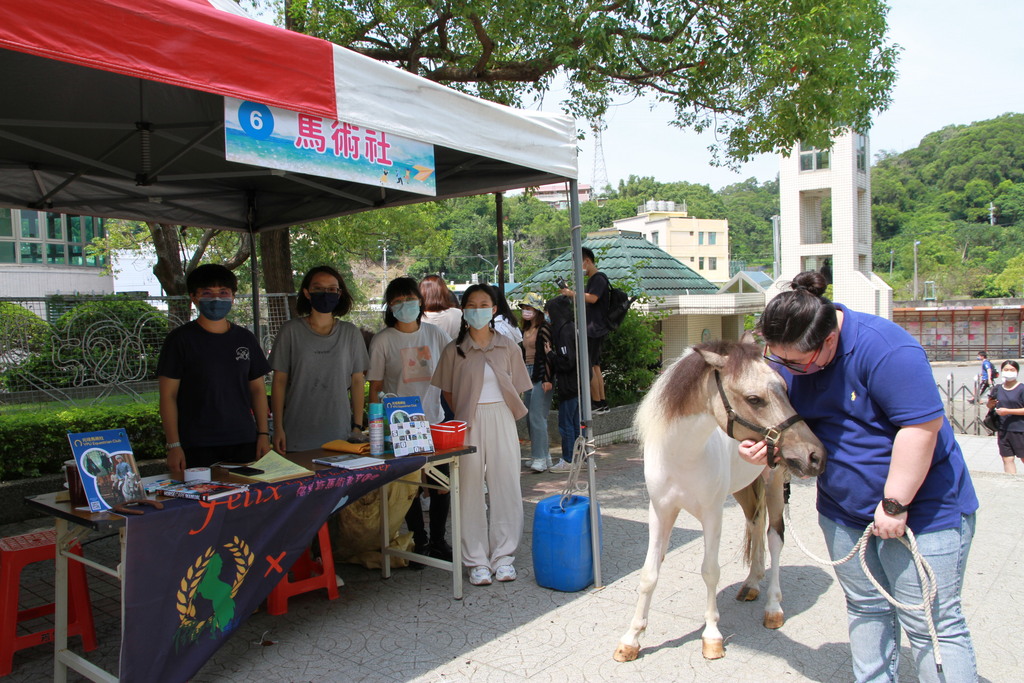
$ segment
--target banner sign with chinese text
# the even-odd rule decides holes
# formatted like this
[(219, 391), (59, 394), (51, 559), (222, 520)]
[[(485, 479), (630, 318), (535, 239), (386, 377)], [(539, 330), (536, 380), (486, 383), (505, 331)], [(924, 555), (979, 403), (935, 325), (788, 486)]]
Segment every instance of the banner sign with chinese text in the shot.
[(176, 682), (190, 679), (234, 631), (259, 606), (304, 551), (331, 512), (385, 484), (420, 469), (427, 460), (422, 456), (412, 456), (353, 471), (333, 468), (318, 470), (311, 476), (270, 484), (252, 484), (247, 492), (210, 501), (166, 500), (164, 509), (126, 518), (124, 594), (120, 681)]
[(225, 151), (227, 160), (258, 166), (334, 178), (432, 196), (436, 195), (436, 180), (433, 145), (353, 124), (290, 111), (257, 103), (225, 97)]

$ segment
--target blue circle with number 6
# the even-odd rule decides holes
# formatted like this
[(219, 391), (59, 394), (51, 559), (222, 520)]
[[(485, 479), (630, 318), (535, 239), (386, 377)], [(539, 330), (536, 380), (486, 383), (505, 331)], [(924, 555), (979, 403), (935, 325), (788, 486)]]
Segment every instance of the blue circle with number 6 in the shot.
[(274, 128), (274, 118), (272, 113), (266, 105), (246, 101), (239, 107), (238, 114), (239, 122), (242, 129), (248, 136), (258, 140), (264, 140), (270, 137)]

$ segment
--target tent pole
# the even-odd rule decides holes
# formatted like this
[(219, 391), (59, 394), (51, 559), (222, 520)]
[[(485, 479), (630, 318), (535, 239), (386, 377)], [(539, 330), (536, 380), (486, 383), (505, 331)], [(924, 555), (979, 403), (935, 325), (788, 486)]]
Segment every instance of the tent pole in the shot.
[(503, 193), (499, 192), (495, 194), (497, 242), (497, 281), (496, 286), (500, 295), (504, 298), (505, 292), (504, 245), (503, 222)]
[[(575, 301), (578, 323), (577, 336), (577, 364), (580, 383), (580, 405), (582, 418), (581, 429), (582, 436), (589, 444), (591, 436), (589, 424), (592, 418), (590, 378), (589, 348), (587, 334), (585, 296), (583, 282), (581, 225), (578, 184), (577, 179), (570, 179), (569, 184), (569, 195), (570, 217), (572, 228), (572, 251), (575, 292)], [(602, 588), (603, 584), (600, 557), (601, 545), (596, 483), (596, 470), (594, 458), (587, 458), (588, 478), (588, 489), (590, 497), (589, 511), (591, 535), (591, 546), (594, 574), (594, 588)]]
[(248, 196), (247, 224), (250, 243), (250, 254), (252, 301), (253, 333), (262, 349), (263, 346), (260, 331), (259, 292), (259, 273), (257, 253), (257, 239), (254, 227), (255, 203), (254, 195), (250, 192)]

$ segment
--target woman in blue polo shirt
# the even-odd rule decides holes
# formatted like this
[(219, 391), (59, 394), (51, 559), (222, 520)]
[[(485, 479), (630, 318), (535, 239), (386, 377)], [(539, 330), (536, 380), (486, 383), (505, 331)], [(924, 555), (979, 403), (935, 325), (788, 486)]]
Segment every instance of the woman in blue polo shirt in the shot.
[[(803, 272), (793, 279), (791, 288), (769, 301), (759, 324), (766, 343), (765, 357), (776, 364), (788, 383), (791, 402), (828, 450), (828, 462), (817, 483), (819, 521), (833, 561), (846, 556), (872, 521), (875, 534), (868, 540), (867, 563), (873, 575), (902, 603), (921, 603), (921, 589), (910, 552), (898, 539), (908, 526), (915, 532), (918, 546), (937, 576), (938, 593), (933, 613), (939, 637), (945, 681), (976, 681), (976, 662), (970, 634), (961, 609), (961, 588), (974, 530), (978, 502), (964, 459), (947, 419), (924, 350), (907, 332), (887, 319), (850, 310), (823, 297), (827, 282), (819, 272)], [(846, 597), (854, 673), (857, 681), (894, 681), (897, 677), (901, 626), (907, 632), (921, 681), (936, 681), (937, 675), (924, 613), (896, 609), (874, 588), (855, 559), (835, 568)], [(766, 464), (765, 442), (744, 441), (740, 447), (740, 455), (752, 463)]]

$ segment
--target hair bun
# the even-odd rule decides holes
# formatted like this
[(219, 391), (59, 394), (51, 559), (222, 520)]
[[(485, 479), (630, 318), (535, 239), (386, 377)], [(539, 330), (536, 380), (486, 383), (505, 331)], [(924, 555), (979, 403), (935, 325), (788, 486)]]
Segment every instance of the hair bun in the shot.
[(826, 278), (822, 273), (815, 271), (805, 271), (795, 276), (791, 282), (791, 288), (796, 291), (805, 290), (819, 297), (823, 296), (828, 285)]

